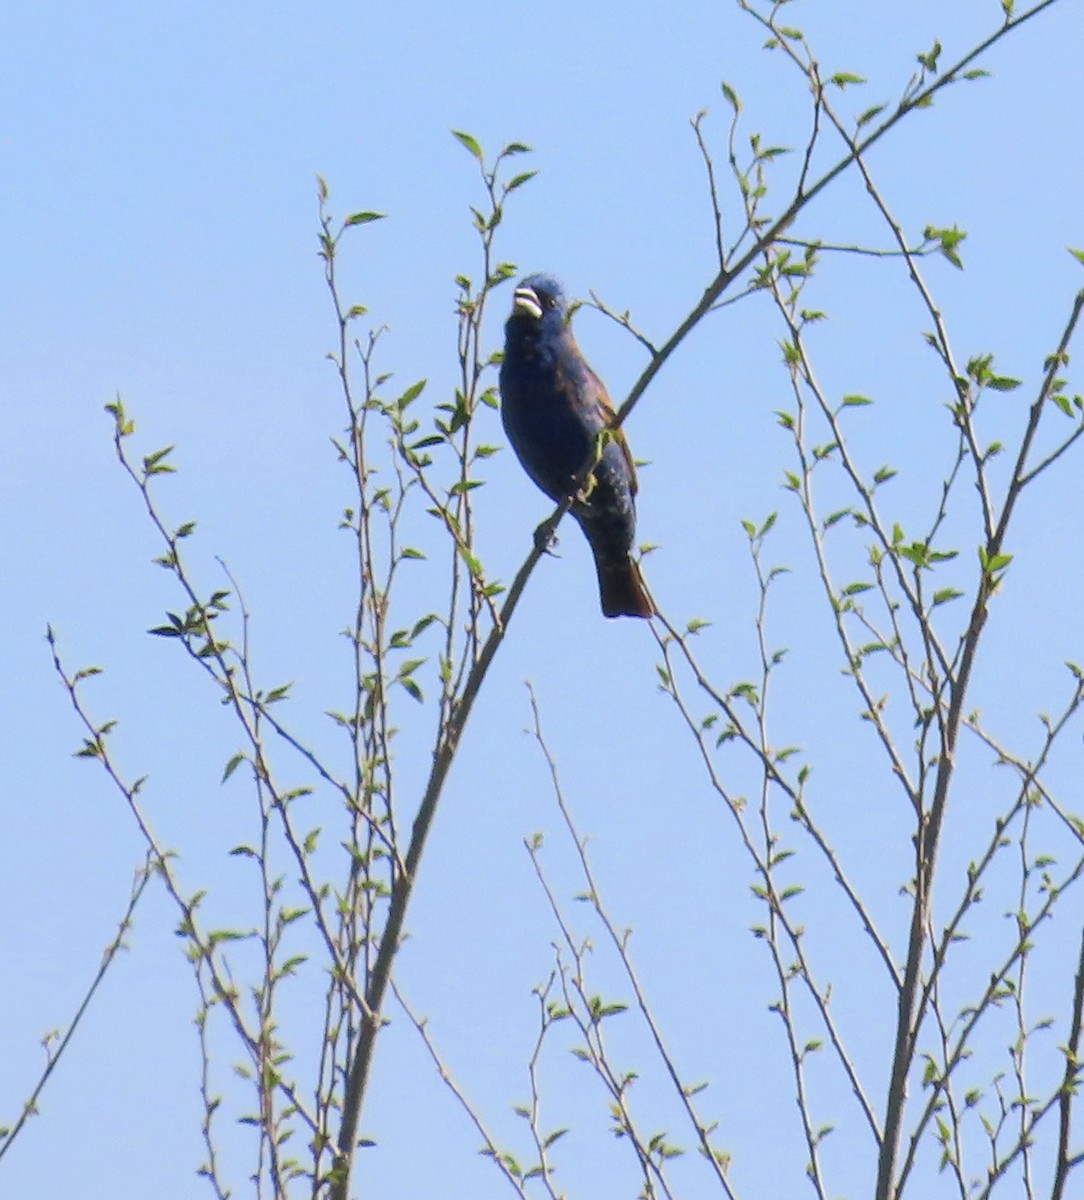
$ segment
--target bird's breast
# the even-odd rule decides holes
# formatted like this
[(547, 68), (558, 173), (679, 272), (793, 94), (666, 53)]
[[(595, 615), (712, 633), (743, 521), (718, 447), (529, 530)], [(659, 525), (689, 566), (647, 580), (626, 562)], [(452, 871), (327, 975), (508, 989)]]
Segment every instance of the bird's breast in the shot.
[(532, 360), (507, 355), (501, 370), (502, 419), (506, 433), (517, 456), (536, 485), (556, 500), (567, 494), (569, 485), (583, 465), (593, 446), (594, 431), (586, 420), (574, 388), (554, 358), (538, 355)]

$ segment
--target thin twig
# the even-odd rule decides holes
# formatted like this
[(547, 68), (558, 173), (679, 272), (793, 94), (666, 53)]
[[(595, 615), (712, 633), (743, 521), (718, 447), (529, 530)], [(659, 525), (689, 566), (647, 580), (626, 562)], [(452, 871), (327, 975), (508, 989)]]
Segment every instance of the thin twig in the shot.
[(47, 1061), (40, 1077), (23, 1105), (20, 1115), (0, 1139), (0, 1160), (4, 1156), (30, 1118), (38, 1113), (40, 1098), (49, 1080), (72, 1041), (99, 987), (122, 949), (126, 948), (126, 938), (132, 927), (136, 909), (149, 882), (156, 872), (157, 858), (153, 851), (148, 851), (145, 862), (135, 873), (132, 890), (117, 928), (117, 932), (104, 951), (101, 962), (64, 1033), (55, 1045), (53, 1034), (44, 1041)]

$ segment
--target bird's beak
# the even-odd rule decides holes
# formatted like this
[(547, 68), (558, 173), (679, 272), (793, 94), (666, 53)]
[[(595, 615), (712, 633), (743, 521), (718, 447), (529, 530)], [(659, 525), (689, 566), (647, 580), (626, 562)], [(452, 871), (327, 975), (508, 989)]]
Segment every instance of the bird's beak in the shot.
[(542, 308), (537, 295), (531, 287), (520, 287), (515, 290), (513, 308), (513, 313), (528, 316), (535, 320), (540, 320), (543, 314)]

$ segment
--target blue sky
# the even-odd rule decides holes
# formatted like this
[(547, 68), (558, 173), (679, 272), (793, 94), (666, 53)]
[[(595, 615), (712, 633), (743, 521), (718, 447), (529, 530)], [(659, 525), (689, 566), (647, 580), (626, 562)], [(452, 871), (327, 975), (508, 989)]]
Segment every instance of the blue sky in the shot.
[[(336, 523), (349, 492), (328, 440), (343, 424), (328, 352), (336, 335), (316, 253), (316, 173), (328, 180), (333, 212), (386, 211), (348, 243), (344, 289), (389, 328), (382, 363), (403, 385), (425, 376), (432, 403), (455, 385), (454, 275), (478, 271), (467, 205), (482, 202), (474, 163), (448, 130), (469, 129), (491, 152), (512, 139), (531, 144), (538, 177), (511, 200), (497, 251), (524, 271), (552, 270), (576, 297), (593, 291), (662, 340), (713, 277), (710, 205), (689, 121), (701, 108), (722, 171), (729, 113), (718, 84), (727, 79), (745, 100), (746, 126), (774, 144), (801, 145), (810, 121), (801, 82), (732, 3), (574, 4), (78, 4), (9, 0), (0, 13), (0, 278), (0, 387), (8, 428), (0, 458), (6, 744), (0, 882), (5, 921), (0, 1122), (12, 1117), (40, 1058), (40, 1037), (66, 1020), (119, 915), (141, 848), (127, 816), (94, 767), (70, 757), (79, 737), (42, 640), (49, 621), (70, 664), (106, 667), (91, 696), (98, 716), (120, 718), (116, 747), (131, 775), (151, 774), (149, 804), (164, 841), (180, 849), (188, 882), (220, 879), (224, 905), (245, 886), (225, 851), (246, 827), (245, 796), (217, 784), (236, 739), (206, 686), (170, 644), (144, 635), (176, 601), (134, 492), (113, 461), (105, 405), (119, 392), (137, 421), (141, 453), (175, 442), (179, 472), (160, 493), (172, 518), (200, 522), (192, 560), (212, 584), (219, 554), (243, 585), (265, 681), (297, 680), (291, 717), (307, 737), (326, 738), (322, 710), (339, 705), (350, 680), (339, 631), (350, 615), (350, 563)], [(403, 986), (496, 1130), (515, 1138), (533, 1026), (531, 988), (549, 973), (554, 930), (521, 840), (544, 830), (558, 892), (580, 890), (541, 758), (528, 736), (530, 678), (568, 795), (622, 925), (631, 926), (676, 1057), (715, 1086), (711, 1110), (731, 1124), (745, 1195), (762, 1195), (773, 1174), (782, 1062), (765, 957), (751, 936), (750, 871), (669, 704), (656, 690), (657, 647), (643, 624), (599, 617), (589, 554), (570, 525), (557, 558), (538, 567), (472, 721), (432, 838), (402, 960)], [(793, 646), (776, 712), (788, 739), (814, 748), (824, 808), (871, 885), (903, 871), (877, 859), (880, 834), (900, 823), (834, 661), (826, 617), (805, 607), (810, 563), (795, 505), (780, 485), (789, 450), (773, 412), (790, 404), (771, 305), (753, 299), (706, 321), (661, 373), (626, 426), (642, 470), (639, 536), (661, 547), (646, 562), (653, 592), (675, 623), (710, 618), (700, 649), (722, 684), (747, 677), (755, 662), (753, 579), (739, 519), (782, 513), (768, 557), (795, 568), (772, 611), (776, 644)], [(993, 350), (1006, 373), (1036, 382), (1082, 278), (1065, 245), (1083, 245), (1084, 140), (1071, 97), (1084, 31), (1080, 9), (1062, 2), (982, 60), (994, 78), (954, 88), (879, 144), (869, 160), (898, 220), (914, 236), (927, 224), (964, 227), (966, 272), (932, 260), (927, 273), (962, 357)], [(186, 1197), (200, 1193), (193, 989), (165, 898), (153, 896), (31, 1126), (0, 1166), (3, 1193)], [(854, 435), (865, 462), (899, 466), (899, 519), (924, 511), (945, 463), (944, 378), (921, 336), (926, 318), (898, 266), (832, 257), (810, 291), (832, 318), (810, 336), (826, 389), (877, 398)], [(976, 697), (1007, 735), (1034, 729), (1032, 714), (1064, 693), (1059, 662), (1084, 657), (1077, 626), (1079, 486), (1070, 468), (1021, 512), (1016, 564), (990, 632), (996, 655)], [(499, 1195), (505, 1190), (402, 1019), (384, 1039), (366, 1130), (379, 1140), (359, 1189), (368, 1196)], [(936, 36), (948, 62), (999, 23), (997, 0), (844, 6), (807, 1), (792, 6), (825, 68), (870, 79), (841, 98), (847, 112), (895, 97)], [(632, 1195), (602, 1104), (573, 1060), (553, 1058), (554, 1123), (575, 1123), (561, 1184), (573, 1195)], [(503, 452), (478, 500), (486, 567), (509, 580), (548, 504)], [(855, 178), (845, 177), (800, 218), (796, 235), (885, 245), (886, 235)], [(618, 400), (643, 368), (643, 351), (596, 312), (582, 310), (576, 336)], [(843, 1144), (838, 1190), (858, 1194), (863, 1152)], [(1020, 424), (1011, 393), (989, 419), (1006, 440)], [(824, 933), (819, 949), (844, 973), (846, 954)], [(801, 1153), (786, 1141), (778, 1151), (801, 1179)], [(796, 165), (783, 159), (774, 175), (783, 193)], [(506, 296), (486, 334), (498, 348)], [(1079, 737), (1061, 769), (1079, 774)], [(621, 987), (600, 953), (600, 980)], [(988, 786), (976, 759), (976, 804)], [(503, 441), (495, 413), (484, 440)], [(425, 769), (405, 756), (408, 782)]]

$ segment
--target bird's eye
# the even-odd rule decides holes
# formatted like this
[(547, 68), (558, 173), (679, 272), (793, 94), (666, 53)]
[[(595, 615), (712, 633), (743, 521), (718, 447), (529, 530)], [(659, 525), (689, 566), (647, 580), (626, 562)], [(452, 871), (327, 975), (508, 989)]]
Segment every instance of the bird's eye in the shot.
[(547, 296), (544, 300), (545, 307), (548, 309), (554, 309), (556, 306), (556, 298), (552, 296)]

